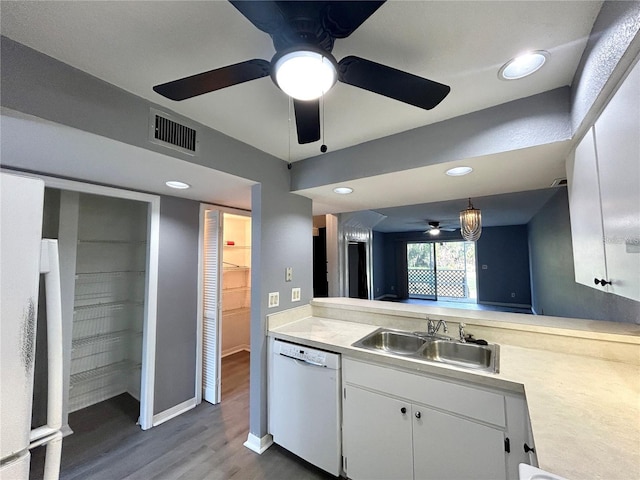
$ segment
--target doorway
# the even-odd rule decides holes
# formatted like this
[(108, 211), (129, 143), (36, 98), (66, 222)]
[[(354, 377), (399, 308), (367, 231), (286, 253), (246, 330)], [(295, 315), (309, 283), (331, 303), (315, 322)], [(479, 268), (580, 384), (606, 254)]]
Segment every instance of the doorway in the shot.
[[(240, 379), (249, 379), (248, 359), (250, 350), (251, 254), (251, 218), (247, 212), (237, 211), (226, 211), (203, 205), (201, 209), (201, 256), (200, 304), (199, 308), (201, 320), (200, 348), (201, 358), (198, 362), (198, 377), (196, 382), (198, 403), (202, 400), (215, 404), (223, 400), (223, 392), (233, 391)], [(225, 369), (233, 369), (232, 375), (226, 375)], [(233, 382), (233, 385), (225, 385), (226, 381)]]
[(347, 249), (348, 292), (348, 297), (353, 298), (368, 299), (369, 297), (367, 267), (367, 244), (364, 242), (349, 241)]
[(470, 303), (477, 303), (477, 283), (475, 249), (475, 242), (453, 241), (445, 242), (407, 242), (407, 281), (409, 298)]

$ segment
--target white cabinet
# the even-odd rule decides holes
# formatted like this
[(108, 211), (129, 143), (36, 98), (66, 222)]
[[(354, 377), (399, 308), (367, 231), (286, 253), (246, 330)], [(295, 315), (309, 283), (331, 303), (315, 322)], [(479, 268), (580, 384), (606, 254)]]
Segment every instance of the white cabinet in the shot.
[(639, 301), (640, 299), (640, 63), (635, 66), (595, 123), (577, 147), (573, 158), (568, 158), (567, 167), (575, 275), (576, 282)]
[(392, 478), (398, 480), (413, 480), (413, 459), (411, 403), (352, 386), (346, 386), (346, 393), (343, 405), (343, 441), (344, 453), (347, 460), (346, 468), (349, 478), (356, 479), (387, 480)]
[(599, 190), (600, 191), (593, 129), (590, 129), (578, 146), (575, 151), (574, 157), (569, 159), (567, 163), (568, 185), (572, 243), (574, 259), (575, 282), (590, 286), (595, 286), (594, 279), (606, 279), (607, 275), (603, 242), (604, 238)]
[(458, 416), (421, 406), (413, 405), (413, 435), (414, 465), (417, 479), (460, 480), (466, 479), (471, 480), (507, 478), (505, 456), (505, 434), (503, 430), (481, 424)]
[(524, 452), (524, 444), (532, 445), (530, 428), (523, 395), (486, 389), (402, 371), (345, 358), (343, 362), (344, 393), (343, 402), (343, 437), (345, 468), (348, 478), (355, 480), (366, 479), (496, 479), (517, 478), (518, 463), (537, 464), (536, 454)]

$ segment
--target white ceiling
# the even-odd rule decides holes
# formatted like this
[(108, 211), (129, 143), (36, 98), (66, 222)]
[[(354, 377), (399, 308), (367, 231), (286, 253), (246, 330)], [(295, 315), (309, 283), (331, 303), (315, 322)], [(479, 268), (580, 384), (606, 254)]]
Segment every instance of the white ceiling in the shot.
[[(338, 60), (347, 55), (356, 55), (450, 85), (453, 91), (438, 107), (428, 112), (345, 84), (337, 84), (325, 97), (324, 143), (333, 151), (571, 84), (586, 42), (602, 1), (388, 1), (348, 38), (336, 41), (333, 53)], [(289, 100), (267, 77), (180, 102), (170, 101), (152, 91), (154, 85), (252, 58), (272, 59), (274, 48), (268, 35), (258, 30), (226, 1), (185, 1), (63, 2), (1, 1), (1, 34), (115, 85), (289, 162), (318, 155), (321, 141), (305, 146), (296, 145), (295, 124), (290, 124)], [(485, 165), (498, 162), (487, 171), (477, 170), (469, 180), (460, 180), (448, 190), (444, 186), (429, 188), (434, 195), (424, 195), (425, 185), (412, 182), (412, 171), (353, 181), (359, 192), (374, 192), (369, 198), (354, 196), (330, 199), (326, 193), (328, 186), (301, 193), (314, 198), (314, 213), (388, 207), (505, 192), (504, 177), (493, 175), (504, 157), (472, 159)], [(507, 163), (514, 184), (507, 189), (512, 192), (547, 187), (550, 175), (563, 176), (560, 156), (566, 145), (561, 144), (550, 152), (527, 152), (518, 159), (533, 155), (556, 159), (551, 162)], [(529, 78), (509, 82), (498, 79), (497, 72), (507, 60), (528, 49), (543, 49), (552, 53), (547, 65)], [(386, 188), (385, 202), (378, 201), (381, 182)], [(424, 168), (442, 170), (444, 165)]]

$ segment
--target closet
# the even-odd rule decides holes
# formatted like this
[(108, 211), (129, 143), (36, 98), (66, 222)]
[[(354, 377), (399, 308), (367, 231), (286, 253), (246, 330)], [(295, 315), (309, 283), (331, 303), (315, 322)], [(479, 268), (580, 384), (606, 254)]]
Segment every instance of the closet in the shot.
[[(249, 216), (202, 207), (201, 237), (202, 279), (201, 283), (202, 301), (202, 372), (201, 379), (203, 400), (216, 404), (222, 400), (222, 391), (227, 384), (223, 377), (222, 357), (227, 357), (226, 362), (241, 362), (250, 349), (251, 285), (251, 220)], [(243, 377), (244, 373), (234, 368), (236, 379)], [(246, 378), (250, 373), (247, 368)]]
[(251, 298), (251, 221), (250, 217), (227, 213), (223, 213), (222, 281), (222, 312), (221, 353), (222, 357), (244, 350), (248, 351), (250, 347), (250, 304)]
[(80, 193), (78, 200), (77, 246), (70, 374), (69, 409), (70, 413), (126, 392), (138, 400), (140, 396), (142, 349), (147, 248), (147, 203), (137, 201)]
[[(45, 188), (43, 228), (47, 238), (58, 238), (60, 252), (61, 280), (68, 295), (63, 295), (65, 385), (64, 416), (126, 392), (140, 402), (142, 353), (148, 257), (147, 241), (150, 204), (148, 202), (79, 192), (56, 188)], [(36, 373), (38, 380), (34, 393), (34, 422), (40, 425), (46, 417), (46, 402), (47, 396), (46, 373), (47, 359), (45, 329), (38, 327)], [(44, 309), (39, 309), (38, 325), (45, 325)]]

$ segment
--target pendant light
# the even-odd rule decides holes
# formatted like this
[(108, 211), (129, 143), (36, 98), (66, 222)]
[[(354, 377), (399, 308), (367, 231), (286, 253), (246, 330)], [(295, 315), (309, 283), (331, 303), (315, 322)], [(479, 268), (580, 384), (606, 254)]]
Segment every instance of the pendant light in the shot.
[(481, 223), (481, 211), (474, 208), (469, 197), (469, 204), (468, 208), (460, 212), (460, 217), (461, 233), (464, 240), (469, 241), (475, 241), (480, 238), (482, 226)]

